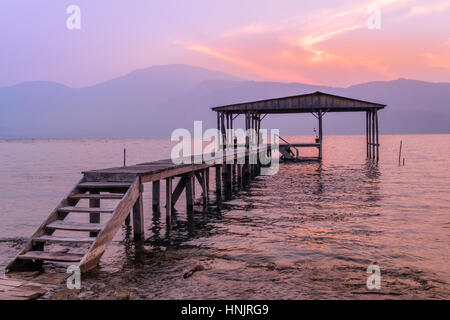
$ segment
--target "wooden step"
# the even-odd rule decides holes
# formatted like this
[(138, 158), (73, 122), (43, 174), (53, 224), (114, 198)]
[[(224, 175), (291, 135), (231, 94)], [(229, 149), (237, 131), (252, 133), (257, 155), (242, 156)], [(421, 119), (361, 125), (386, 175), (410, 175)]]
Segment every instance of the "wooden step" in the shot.
[(18, 255), (17, 258), (23, 260), (42, 260), (51, 261), (72, 262), (79, 262), (83, 258), (83, 254), (78, 254), (58, 252), (31, 251), (29, 251), (21, 255)]
[(73, 194), (75, 195), (70, 195), (69, 198), (74, 199), (122, 199), (124, 195), (125, 194)]
[(78, 188), (85, 189), (115, 189), (120, 188), (118, 189), (129, 188), (131, 184), (132, 183), (108, 182), (84, 182), (79, 184), (78, 183)]
[(58, 212), (71, 212), (90, 213), (111, 213), (115, 210), (113, 209), (100, 208), (86, 207), (75, 207), (67, 206), (69, 207), (64, 207), (58, 208)]
[(66, 222), (61, 220), (57, 220), (45, 226), (46, 228), (50, 229), (61, 230), (78, 231), (82, 231), (97, 232), (101, 231), (104, 227), (104, 224), (94, 223), (84, 223), (70, 222)]
[(56, 236), (45, 235), (35, 238), (33, 238), (33, 242), (42, 242), (61, 243), (92, 243), (97, 238), (93, 237), (66, 237)]

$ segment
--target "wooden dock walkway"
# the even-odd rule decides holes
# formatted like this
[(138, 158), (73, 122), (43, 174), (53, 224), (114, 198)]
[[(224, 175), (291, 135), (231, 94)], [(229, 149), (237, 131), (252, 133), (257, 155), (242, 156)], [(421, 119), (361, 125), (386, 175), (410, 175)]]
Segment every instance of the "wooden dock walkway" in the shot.
[(0, 300), (32, 300), (40, 297), (49, 291), (58, 287), (70, 275), (62, 273), (40, 273), (36, 271), (32, 272), (14, 272), (7, 275), (0, 275)]
[[(216, 188), (216, 200), (231, 199), (233, 178), (240, 183), (245, 183), (258, 174), (261, 164), (248, 164), (251, 156), (271, 155), (271, 145), (254, 149), (234, 149), (222, 154), (201, 155), (200, 160), (195, 156), (174, 160), (168, 159), (128, 166), (88, 171), (83, 173), (83, 177), (69, 193), (56, 207), (39, 227), (15, 258), (7, 265), (6, 272), (41, 269), (44, 262), (54, 262), (66, 265), (77, 265), (83, 273), (96, 267), (107, 247), (123, 224), (129, 224), (132, 217), (135, 240), (144, 240), (143, 185), (152, 181), (153, 191), (152, 207), (155, 212), (160, 210), (160, 181), (165, 179), (166, 195), (166, 213), (167, 219), (170, 223), (173, 208), (184, 190), (186, 197), (186, 211), (194, 211), (194, 184), (196, 178), (202, 189), (202, 203), (206, 206), (209, 201), (209, 168), (215, 168)], [(85, 222), (69, 222), (66, 218), (72, 215), (87, 215)], [(102, 207), (103, 200), (115, 200), (115, 205), (112, 209)], [(76, 206), (81, 200), (87, 200), (90, 206)], [(58, 251), (51, 251), (54, 243), (58, 244)], [(173, 179), (179, 177), (177, 185), (173, 187)], [(66, 236), (67, 230), (77, 235)]]

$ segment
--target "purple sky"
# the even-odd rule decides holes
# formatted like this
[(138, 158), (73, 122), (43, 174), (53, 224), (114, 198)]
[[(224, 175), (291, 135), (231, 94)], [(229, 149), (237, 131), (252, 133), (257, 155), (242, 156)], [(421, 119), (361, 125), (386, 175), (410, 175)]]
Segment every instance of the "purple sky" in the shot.
[[(87, 0), (1, 0), (0, 5), (0, 86), (7, 86), (25, 81), (38, 80), (57, 81), (73, 87), (86, 86), (122, 75), (132, 70), (162, 64), (185, 63), (228, 72), (247, 79), (303, 82), (342, 86), (373, 80), (389, 80), (402, 77), (433, 81), (450, 81), (450, 0), (420, 1), (415, 0), (345, 1), (309, 1), (219, 0), (209, 1)], [(81, 30), (68, 30), (66, 8), (73, 3), (81, 7)], [(365, 24), (369, 16), (367, 10), (375, 2), (381, 12), (381, 30), (369, 30)]]

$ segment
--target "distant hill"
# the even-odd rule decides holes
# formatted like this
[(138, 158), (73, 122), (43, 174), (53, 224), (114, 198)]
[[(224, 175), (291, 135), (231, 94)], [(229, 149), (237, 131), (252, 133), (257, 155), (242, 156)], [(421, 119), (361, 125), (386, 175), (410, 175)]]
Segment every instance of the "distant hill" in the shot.
[[(450, 133), (450, 83), (433, 83), (402, 79), (386, 82), (371, 82), (343, 88), (316, 86), (296, 83), (260, 82), (243, 80), (224, 73), (186, 65), (166, 65), (137, 70), (118, 78), (85, 88), (72, 88), (53, 82), (29, 82), (10, 87), (0, 88), (0, 138), (71, 138), (102, 137), (136, 137), (169, 136), (173, 129), (180, 127), (191, 128), (194, 120), (204, 120), (204, 127), (216, 127), (215, 115), (209, 108), (218, 105), (320, 91), (387, 104), (387, 108), (380, 113), (380, 133)], [(264, 121), (264, 127), (279, 128), (282, 135), (299, 134), (311, 134), (316, 122), (312, 115), (278, 115), (267, 117)], [(326, 114), (324, 121), (324, 134), (351, 134), (364, 132), (364, 115), (356, 113)]]

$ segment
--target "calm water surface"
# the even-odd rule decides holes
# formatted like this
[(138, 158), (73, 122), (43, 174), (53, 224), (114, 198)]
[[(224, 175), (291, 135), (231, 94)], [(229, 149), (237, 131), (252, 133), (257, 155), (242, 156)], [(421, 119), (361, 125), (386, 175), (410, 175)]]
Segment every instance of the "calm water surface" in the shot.
[[(450, 135), (419, 135), (385, 136), (381, 137), (381, 161), (377, 164), (365, 160), (365, 138), (361, 136), (336, 136), (324, 137), (324, 162), (305, 164), (281, 164), (278, 175), (259, 177), (246, 189), (220, 209), (213, 207), (203, 212), (200, 207), (193, 215), (185, 215), (182, 200), (177, 205), (178, 212), (171, 229), (166, 228), (165, 219), (151, 213), (151, 184), (146, 186), (144, 197), (146, 242), (136, 247), (129, 237), (130, 231), (123, 227), (103, 257), (99, 269), (83, 278), (82, 286), (88, 297), (95, 297), (108, 290), (123, 288), (131, 292), (131, 299), (185, 299), (260, 299), (373, 298), (450, 298), (450, 270), (448, 264), (450, 249)], [(121, 165), (124, 147), (130, 164), (166, 158), (170, 155), (169, 141), (164, 139), (88, 140), (46, 140), (0, 141), (0, 268), (4, 269), (26, 240), (81, 177), (80, 171)], [(374, 292), (366, 289), (367, 267), (376, 263), (381, 269), (381, 290)], [(399, 140), (403, 140), (405, 166), (398, 166)], [(204, 268), (187, 279), (182, 275), (199, 265)], [(306, 137), (289, 137), (289, 142), (308, 141)], [(211, 171), (211, 185), (215, 179)]]

